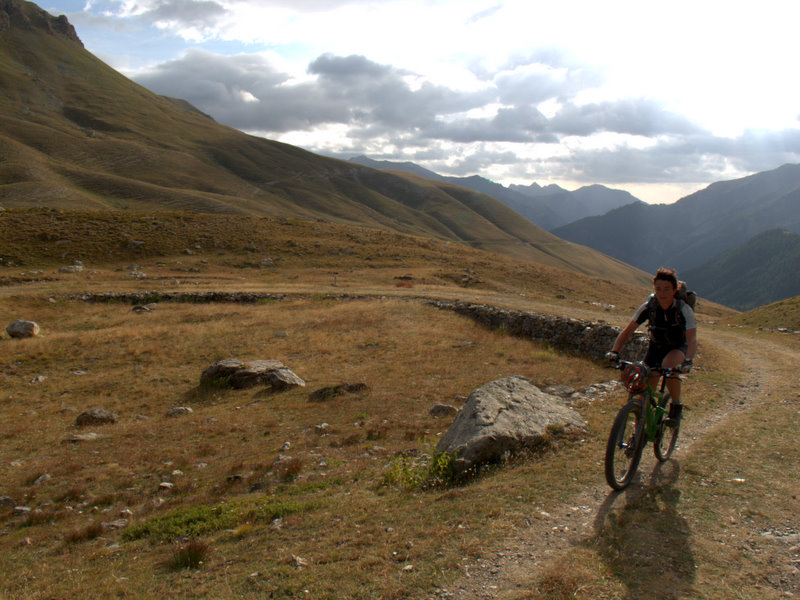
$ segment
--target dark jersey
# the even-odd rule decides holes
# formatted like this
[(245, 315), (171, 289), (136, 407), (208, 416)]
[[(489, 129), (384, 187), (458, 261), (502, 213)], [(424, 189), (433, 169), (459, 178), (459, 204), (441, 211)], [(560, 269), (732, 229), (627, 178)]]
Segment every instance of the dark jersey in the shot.
[(678, 298), (673, 301), (672, 306), (665, 310), (660, 306), (655, 296), (651, 295), (649, 299), (638, 308), (633, 318), (639, 325), (648, 322), (651, 343), (660, 346), (678, 348), (686, 344), (686, 331), (697, 327), (694, 313), (690, 306)]

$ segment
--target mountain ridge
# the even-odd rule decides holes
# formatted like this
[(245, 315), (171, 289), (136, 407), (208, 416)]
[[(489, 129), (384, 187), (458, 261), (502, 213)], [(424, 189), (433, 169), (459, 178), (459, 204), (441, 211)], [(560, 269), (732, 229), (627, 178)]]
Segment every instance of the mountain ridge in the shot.
[(600, 215), (617, 207), (640, 201), (629, 193), (621, 190), (615, 190), (599, 184), (585, 186), (571, 192), (552, 183), (543, 187), (535, 183), (528, 186), (514, 185), (507, 187), (478, 175), (463, 177), (446, 176), (438, 174), (412, 162), (377, 161), (364, 155), (349, 158), (350, 162), (377, 169), (412, 173), (440, 181), (445, 181), (484, 193), (502, 202), (535, 224), (548, 231), (588, 216)]
[(796, 270), (800, 262), (800, 235), (783, 229), (777, 228), (760, 233), (742, 244), (725, 251), (700, 267), (682, 273), (692, 285), (696, 292), (706, 298), (738, 310), (746, 311), (775, 302), (800, 295), (800, 271)]
[(758, 173), (739, 179), (714, 183), (670, 205), (629, 205), (597, 217), (590, 217), (553, 230), (559, 237), (589, 246), (647, 271), (666, 264), (681, 270), (699, 267), (719, 253), (743, 243), (764, 231), (778, 226), (800, 234), (800, 165), (786, 164), (775, 169)]
[(642, 283), (644, 275), (636, 269), (587, 248), (564, 241), (531, 224), (493, 198), (451, 184), (380, 171), (312, 153), (297, 147), (249, 135), (220, 124), (183, 100), (156, 95), (121, 75), (85, 50), (65, 17), (53, 17), (29, 1), (3, 0), (0, 6), (3, 24), (0, 51), (8, 59), (0, 64), (0, 152), (6, 158), (0, 165), (0, 202), (12, 207), (125, 210), (174, 210), (332, 220), (337, 223), (391, 229), (402, 233), (446, 239), (532, 261), (609, 278)]

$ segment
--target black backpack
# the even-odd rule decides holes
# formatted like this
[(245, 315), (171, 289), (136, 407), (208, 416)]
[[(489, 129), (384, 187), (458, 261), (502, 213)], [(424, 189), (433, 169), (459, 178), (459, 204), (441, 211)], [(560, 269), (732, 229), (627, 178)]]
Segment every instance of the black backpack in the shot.
[(676, 308), (676, 317), (677, 321), (674, 323), (668, 323), (666, 327), (662, 326), (656, 326), (657, 319), (656, 318), (658, 305), (658, 301), (655, 295), (651, 295), (648, 301), (647, 309), (648, 313), (648, 327), (651, 339), (654, 343), (662, 345), (680, 345), (685, 342), (685, 321), (681, 309), (681, 303), (685, 303), (694, 311), (696, 303), (696, 293), (688, 289), (685, 283), (681, 281), (675, 294), (675, 298), (678, 300)]
[(681, 300), (685, 303), (689, 305), (692, 310), (695, 311), (697, 296), (695, 292), (688, 289), (687, 285), (684, 281), (679, 281), (678, 288), (676, 292), (675, 297)]

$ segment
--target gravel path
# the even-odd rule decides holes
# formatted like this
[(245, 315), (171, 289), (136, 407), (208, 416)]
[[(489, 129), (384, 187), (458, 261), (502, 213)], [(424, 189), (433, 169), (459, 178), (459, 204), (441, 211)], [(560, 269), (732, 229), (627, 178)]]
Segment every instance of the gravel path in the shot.
[[(542, 513), (528, 529), (519, 531), (505, 541), (503, 550), (490, 557), (463, 566), (464, 577), (448, 589), (437, 590), (436, 597), (457, 600), (517, 598), (524, 596), (525, 586), (560, 554), (596, 535), (609, 515), (635, 500), (661, 479), (669, 476), (671, 461), (659, 468), (647, 448), (639, 468), (639, 476), (648, 480), (636, 482), (626, 491), (619, 493), (611, 492), (599, 471), (597, 479), (581, 493), (571, 498), (551, 514)], [(689, 419), (682, 429), (675, 458), (690, 455), (695, 442), (711, 434), (739, 411), (767, 401), (769, 393), (782, 377), (775, 363), (800, 365), (800, 353), (768, 340), (763, 340), (753, 343), (752, 338), (744, 339), (731, 332), (720, 331), (707, 333), (710, 340), (736, 350), (744, 360), (744, 376), (725, 403), (698, 422)]]

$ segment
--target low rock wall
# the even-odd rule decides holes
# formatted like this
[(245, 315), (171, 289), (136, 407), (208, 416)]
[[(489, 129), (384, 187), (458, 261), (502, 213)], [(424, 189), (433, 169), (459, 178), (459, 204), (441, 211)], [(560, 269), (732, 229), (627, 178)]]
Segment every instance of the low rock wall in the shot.
[[(496, 329), (502, 329), (518, 336), (549, 342), (555, 349), (601, 360), (612, 345), (621, 330), (617, 327), (603, 321), (590, 321), (530, 311), (515, 310), (488, 305), (454, 301), (416, 298), (441, 309), (454, 311)], [(134, 292), (130, 293), (107, 293), (81, 294), (68, 297), (89, 302), (129, 302), (135, 305), (165, 301), (173, 301), (197, 303), (230, 302), (239, 303), (254, 303), (279, 300), (292, 296), (292, 294), (243, 292)], [(620, 356), (627, 360), (638, 360), (643, 358), (648, 342), (646, 334), (637, 333), (628, 343)], [(342, 294), (325, 296), (340, 299), (368, 299), (372, 297)]]
[[(609, 352), (621, 329), (603, 321), (589, 321), (529, 311), (514, 310), (487, 305), (454, 301), (432, 300), (429, 303), (441, 309), (451, 310), (471, 318), (492, 328), (505, 330), (514, 335), (548, 342), (556, 349), (600, 360), (604, 358), (605, 353)], [(643, 358), (648, 342), (647, 335), (638, 333), (628, 342), (620, 357), (627, 360), (637, 360)]]

